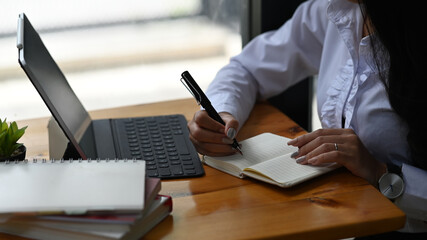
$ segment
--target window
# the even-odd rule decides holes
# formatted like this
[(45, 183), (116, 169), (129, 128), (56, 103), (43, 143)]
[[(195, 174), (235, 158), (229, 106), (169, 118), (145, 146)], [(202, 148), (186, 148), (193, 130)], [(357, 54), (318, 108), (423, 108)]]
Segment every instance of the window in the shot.
[(19, 13), (25, 12), (47, 47), (85, 107), (89, 110), (191, 97), (179, 80), (181, 72), (189, 70), (204, 90), (220, 68), (228, 63), (228, 59), (241, 50), (241, 39), (239, 31), (240, 15), (240, 1), (226, 0), (221, 1), (213, 0), (124, 0), (120, 1), (106, 0), (85, 1), (81, 0), (67, 1), (39, 0), (1, 1), (2, 13), (0, 17), (0, 87), (4, 101), (0, 101), (1, 119), (7, 117), (8, 121), (46, 116), (50, 116), (49, 111), (17, 62), (16, 35), (16, 24)]

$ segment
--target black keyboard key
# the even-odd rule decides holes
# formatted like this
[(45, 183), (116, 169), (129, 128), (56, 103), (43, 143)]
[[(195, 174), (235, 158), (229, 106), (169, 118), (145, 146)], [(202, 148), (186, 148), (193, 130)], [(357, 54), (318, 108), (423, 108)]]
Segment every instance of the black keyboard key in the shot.
[(191, 161), (183, 161), (183, 165), (189, 165), (193, 166), (193, 162)]
[(144, 152), (143, 155), (145, 157), (152, 157), (155, 155), (151, 152)]
[(183, 135), (174, 135), (173, 138), (174, 138), (174, 142), (179, 153), (182, 154), (189, 154), (188, 148), (186, 144), (186, 142)]
[(155, 165), (148, 165), (147, 168), (149, 170), (153, 170), (157, 169), (157, 166)]
[(159, 159), (158, 158), (157, 163), (162, 164), (166, 164), (170, 162), (166, 159)]
[(186, 169), (185, 174), (192, 174), (190, 175), (196, 174), (196, 171), (194, 170), (187, 170)]
[(161, 168), (160, 167), (159, 172), (160, 177), (162, 177), (171, 176), (171, 172), (169, 168)]
[(164, 151), (155, 151), (155, 155), (164, 155), (167, 153)]
[(190, 155), (184, 154), (185, 155), (181, 154), (181, 160), (186, 161), (192, 161), (192, 159)]
[(141, 152), (139, 151), (132, 151), (131, 154), (133, 156), (140, 156), (141, 154)]
[(158, 174), (157, 170), (146, 170), (146, 174), (150, 177), (159, 177), (159, 172)]
[(139, 147), (139, 143), (135, 142), (136, 143), (130, 143), (129, 146), (132, 147)]
[(174, 176), (175, 175), (183, 175), (184, 173), (181, 167), (182, 166), (171, 166), (171, 170)]
[(165, 155), (158, 155), (157, 154), (156, 159), (165, 159), (168, 157)]
[(193, 170), (196, 168), (192, 165), (185, 165), (182, 167), (186, 170)]

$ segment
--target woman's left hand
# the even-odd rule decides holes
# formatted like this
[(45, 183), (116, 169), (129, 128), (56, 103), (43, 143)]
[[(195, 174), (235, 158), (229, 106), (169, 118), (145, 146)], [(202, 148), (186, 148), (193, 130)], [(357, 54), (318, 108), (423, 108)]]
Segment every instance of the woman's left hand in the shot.
[(296, 158), (298, 163), (303, 164), (320, 165), (335, 162), (345, 167), (355, 175), (362, 177), (376, 187), (378, 180), (386, 170), (386, 166), (375, 159), (369, 152), (352, 129), (320, 129), (313, 132), (298, 137), (288, 142), (288, 144), (299, 148), (298, 153), (292, 157)]

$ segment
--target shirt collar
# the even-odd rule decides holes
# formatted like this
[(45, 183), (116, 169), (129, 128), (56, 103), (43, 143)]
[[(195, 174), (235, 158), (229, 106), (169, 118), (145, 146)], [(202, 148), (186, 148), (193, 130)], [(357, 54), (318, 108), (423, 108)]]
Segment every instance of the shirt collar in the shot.
[(354, 8), (359, 8), (358, 4), (356, 3), (351, 2), (347, 0), (328, 0), (327, 15), (330, 20), (335, 23), (340, 21), (342, 18), (347, 17)]
[(362, 37), (363, 25), (363, 17), (360, 8), (358, 4), (347, 0), (329, 0), (327, 11), (327, 16), (331, 22), (331, 23), (335, 25), (343, 41), (347, 47), (350, 54), (351, 58), (354, 63), (354, 69), (357, 69), (359, 54), (359, 45)]

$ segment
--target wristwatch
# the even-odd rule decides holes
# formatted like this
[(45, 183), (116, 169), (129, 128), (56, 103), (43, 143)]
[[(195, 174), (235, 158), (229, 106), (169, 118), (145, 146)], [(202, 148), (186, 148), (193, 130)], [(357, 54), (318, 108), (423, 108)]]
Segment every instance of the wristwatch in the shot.
[(391, 164), (387, 164), (387, 172), (380, 177), (379, 182), (379, 188), (380, 192), (390, 200), (394, 200), (403, 194), (405, 186), (404, 182), (401, 176), (401, 167)]

